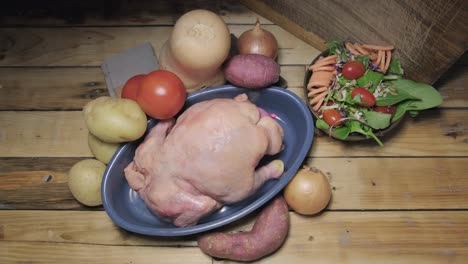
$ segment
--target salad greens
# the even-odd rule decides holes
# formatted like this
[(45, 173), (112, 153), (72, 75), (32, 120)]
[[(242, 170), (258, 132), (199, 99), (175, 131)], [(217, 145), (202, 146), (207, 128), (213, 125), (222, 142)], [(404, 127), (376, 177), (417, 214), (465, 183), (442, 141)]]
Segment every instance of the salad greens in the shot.
[[(398, 58), (392, 58), (386, 74), (377, 65), (373, 64), (369, 55), (358, 56), (354, 55), (345, 47), (343, 42), (335, 41), (328, 41), (329, 50), (328, 55), (338, 55), (335, 66), (337, 73), (329, 88), (324, 103), (317, 112), (316, 127), (334, 134), (338, 139), (346, 139), (352, 134), (358, 133), (368, 138), (373, 138), (379, 145), (383, 145), (376, 134), (380, 130), (387, 128), (408, 113), (412, 116), (417, 115), (419, 111), (439, 106), (442, 102), (442, 98), (439, 92), (432, 86), (403, 78), (404, 71)], [(355, 80), (347, 80), (341, 72), (346, 62), (354, 60), (361, 62), (365, 67), (365, 73)], [(339, 125), (330, 125), (323, 119), (323, 113), (328, 109), (338, 110), (342, 117)], [(352, 97), (351, 92), (357, 87), (366, 88), (375, 98), (375, 106), (365, 106), (366, 99), (362, 93)], [(392, 107), (395, 112), (387, 112), (377, 111), (377, 107)]]

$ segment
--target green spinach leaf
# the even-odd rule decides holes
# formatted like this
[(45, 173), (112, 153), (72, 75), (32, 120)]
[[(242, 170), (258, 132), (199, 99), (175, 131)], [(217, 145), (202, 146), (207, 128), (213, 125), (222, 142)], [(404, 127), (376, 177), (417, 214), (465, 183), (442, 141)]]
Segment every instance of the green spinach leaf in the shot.
[(382, 142), (380, 141), (376, 135), (372, 132), (372, 128), (364, 125), (357, 121), (353, 120), (349, 120), (347, 123), (348, 127), (349, 125), (350, 131), (351, 133), (356, 132), (354, 133), (359, 133), (367, 137), (367, 138), (371, 137), (372, 138), (381, 146), (383, 146)]
[(404, 73), (404, 71), (402, 67), (399, 59), (397, 58), (392, 58), (392, 59), (389, 66), (388, 73), (389, 74), (403, 75)]
[[(348, 59), (346, 55), (344, 46), (343, 42), (339, 41), (330, 40), (326, 42), (329, 47), (329, 55), (333, 55), (336, 54), (339, 56), (340, 60), (345, 61), (345, 62), (349, 60)], [(338, 53), (337, 51), (338, 49)]]
[(412, 103), (408, 106), (408, 110), (422, 110), (431, 108), (439, 106), (443, 101), (443, 99), (439, 92), (433, 87), (427, 84), (414, 82), (415, 81), (404, 79), (401, 79), (390, 82), (393, 87), (397, 89), (399, 93), (404, 91), (411, 95), (419, 100), (411, 102)]
[(365, 74), (361, 77), (356, 80), (357, 82), (357, 86), (364, 87), (368, 87), (371, 92), (374, 92), (376, 88), (380, 82), (383, 78), (384, 75), (378, 72), (373, 71), (371, 70), (367, 70)]
[(397, 107), (395, 113), (392, 118), (391, 122), (393, 123), (400, 119), (405, 114), (408, 109), (408, 107), (411, 102), (409, 99), (408, 101), (404, 101), (398, 104), (397, 103)]
[(370, 57), (369, 55), (365, 55), (363, 56), (359, 56), (355, 58), (355, 60), (360, 62), (365, 66), (366, 70), (368, 66), (370, 61)]
[(366, 119), (367, 124), (373, 128), (376, 129), (382, 129), (387, 128), (390, 124), (392, 116), (392, 115), (385, 113), (378, 112), (372, 111), (363, 111), (364, 115)]
[(343, 126), (335, 128), (333, 130), (336, 137), (343, 140), (347, 138), (348, 137), (350, 133), (350, 129), (346, 126)]
[(330, 126), (322, 119), (317, 119), (316, 122), (316, 127), (319, 129), (325, 130), (329, 129)]
[(417, 100), (419, 99), (408, 92), (404, 89), (400, 89), (390, 84), (391, 88), (392, 88), (396, 91), (393, 94), (389, 93), (388, 94), (384, 96), (380, 96), (376, 98), (376, 105), (379, 106), (388, 106), (396, 104), (402, 101), (410, 99), (411, 100)]

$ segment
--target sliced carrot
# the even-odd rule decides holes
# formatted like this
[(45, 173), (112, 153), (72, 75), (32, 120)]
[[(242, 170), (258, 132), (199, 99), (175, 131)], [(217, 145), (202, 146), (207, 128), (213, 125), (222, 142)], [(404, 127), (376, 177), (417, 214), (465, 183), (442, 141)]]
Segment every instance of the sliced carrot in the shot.
[(334, 73), (330, 71), (318, 71), (313, 73), (311, 78), (310, 81), (323, 80), (329, 80), (331, 81), (333, 77)]
[(307, 87), (308, 90), (313, 90), (317, 89), (316, 87), (328, 86), (330, 83), (330, 81), (324, 80), (319, 80), (321, 81), (317, 81), (309, 82), (309, 83)]
[(358, 52), (359, 52), (363, 55), (368, 55), (369, 53), (368, 51), (363, 48), (360, 44), (356, 43), (355, 42), (354, 46)]
[(345, 46), (352, 54), (357, 55), (361, 55), (355, 48), (353, 44), (351, 42), (347, 42), (345, 45)]
[(382, 51), (378, 51), (378, 57), (376, 61), (376, 64), (379, 65), (381, 61), (384, 54), (384, 52)]
[(368, 49), (377, 50), (384, 50), (382, 51), (393, 50), (394, 48), (395, 47), (391, 45), (387, 46), (373, 45), (364, 44), (361, 46)]
[[(379, 65), (380, 70), (384, 72), (385, 62), (386, 57), (385, 59), (385, 54), (382, 50), (382, 57), (380, 62)], [(380, 50), (379, 52), (381, 52)]]
[(327, 65), (335, 64), (337, 56), (338, 55), (333, 55), (323, 58), (320, 59), (316, 61), (313, 65), (309, 66), (309, 70), (311, 70), (316, 67), (320, 66)]
[(324, 101), (325, 97), (321, 97), (319, 101), (317, 102), (313, 108), (313, 111), (317, 112), (320, 108), (322, 105)]
[(391, 51), (389, 50), (387, 51), (386, 52), (386, 62), (384, 68), (384, 72), (386, 72), (390, 64), (391, 60)]
[(320, 101), (320, 99), (325, 97), (325, 96), (329, 93), (326, 92), (322, 93), (314, 97), (310, 102), (310, 104), (314, 105), (315, 104)]
[(370, 54), (371, 60), (375, 62), (378, 58), (378, 55), (373, 51), (371, 51)]
[(323, 86), (323, 87), (312, 89), (308, 94), (309, 97), (314, 97), (315, 94), (316, 96), (316, 94), (325, 92), (329, 89), (328, 88), (327, 86)]
[(316, 72), (319, 71), (325, 71), (332, 72), (336, 69), (335, 68), (334, 66), (319, 66), (316, 68), (312, 68), (312, 71)]

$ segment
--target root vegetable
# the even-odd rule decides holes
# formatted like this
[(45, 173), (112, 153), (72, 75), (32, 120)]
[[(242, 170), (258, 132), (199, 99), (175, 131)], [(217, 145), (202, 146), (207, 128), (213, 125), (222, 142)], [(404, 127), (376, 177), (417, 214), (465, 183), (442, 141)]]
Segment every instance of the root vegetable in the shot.
[(95, 136), (91, 133), (88, 133), (88, 145), (96, 159), (104, 163), (104, 164), (108, 164), (112, 157), (115, 152), (120, 145), (119, 143), (108, 143), (101, 140)]
[(254, 28), (246, 31), (240, 35), (237, 45), (239, 54), (258, 54), (266, 56), (275, 59), (277, 55), (278, 48), (278, 44), (276, 39), (272, 33), (262, 28), (258, 17)]
[(288, 205), (296, 212), (305, 215), (311, 215), (316, 214), (323, 210), (329, 203), (331, 196), (331, 188), (328, 180), (325, 175), (315, 168), (304, 167), (305, 168), (300, 169), (294, 177), (284, 189), (284, 197)]
[(121, 99), (108, 97), (104, 96), (105, 97), (100, 97), (88, 103), (83, 109), (85, 120), (88, 130), (102, 141), (110, 143), (118, 143), (135, 140), (141, 137), (146, 130), (147, 124), (147, 119), (145, 114), (140, 107), (137, 102), (129, 99)]
[(255, 89), (267, 87), (277, 82), (278, 82), (280, 74), (280, 66), (272, 59), (263, 55), (253, 54), (247, 54), (245, 55), (236, 55), (230, 59), (225, 68), (225, 76), (228, 81), (237, 86), (246, 88)]
[(192, 92), (201, 88), (217, 84), (223, 84), (225, 81), (221, 67), (228, 56), (231, 44), (231, 39), (229, 29), (221, 17), (214, 13), (208, 10), (198, 9), (186, 13), (178, 19), (175, 25), (170, 37), (161, 49), (159, 60), (161, 68), (173, 72), (183, 81), (184, 85), (188, 92)]
[(106, 168), (106, 165), (100, 161), (93, 159), (88, 159), (77, 162), (70, 170), (68, 174), (68, 185), (71, 192), (74, 197), (81, 203), (88, 206), (97, 206), (102, 204), (101, 195), (101, 184), (103, 175)]
[(257, 219), (251, 231), (235, 233), (224, 233), (218, 232), (202, 235), (198, 240), (198, 245), (203, 252), (211, 256), (215, 257), (240, 261), (252, 261), (263, 257), (277, 250), (283, 243), (287, 236), (289, 229), (289, 216), (288, 207), (283, 197), (279, 195), (263, 209)]

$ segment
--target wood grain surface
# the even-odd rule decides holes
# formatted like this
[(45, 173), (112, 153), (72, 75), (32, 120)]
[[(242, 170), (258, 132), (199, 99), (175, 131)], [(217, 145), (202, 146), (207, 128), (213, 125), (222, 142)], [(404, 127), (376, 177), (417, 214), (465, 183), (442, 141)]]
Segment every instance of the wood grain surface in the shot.
[[(271, 7), (255, 13), (236, 1), (225, 0), (167, 1), (132, 0), (72, 1), (47, 0), (50, 5), (44, 5), (43, 1), (17, 0), (0, 9), (0, 263), (235, 263), (206, 256), (197, 247), (196, 236), (169, 238), (144, 236), (125, 231), (113, 223), (102, 206), (88, 207), (76, 202), (68, 188), (68, 171), (76, 162), (93, 157), (87, 144), (88, 133), (81, 110), (86, 103), (100, 96), (108, 95), (100, 65), (108, 57), (147, 41), (158, 51), (170, 33), (177, 18), (189, 9), (202, 8), (213, 10), (226, 21), (232, 33), (237, 36), (254, 25), (256, 17), (277, 37), (280, 48), (281, 75), (288, 83), (288, 89), (304, 99), (303, 84), (306, 67), (322, 48), (319, 36), (323, 28), (302, 36), (297, 35), (297, 24), (291, 20), (277, 21), (290, 11), (285, 7), (274, 19), (263, 14), (279, 1), (254, 1), (258, 3), (272, 2)], [(383, 139), (384, 147), (380, 147), (373, 142), (346, 143), (318, 134), (314, 135), (314, 142), (303, 164), (321, 169), (332, 185), (332, 200), (322, 214), (304, 217), (290, 210), (291, 222), (289, 236), (279, 251), (255, 263), (468, 263), (468, 177), (466, 172), (468, 161), (468, 95), (467, 91), (468, 59), (466, 55), (434, 84), (445, 100), (439, 108), (424, 111), (415, 118), (407, 117), (394, 133)], [(427, 7), (416, 10), (421, 1), (394, 0), (381, 3), (379, 10), (382, 23), (388, 20), (389, 8), (396, 3), (407, 8), (405, 12), (418, 15), (412, 19), (405, 18), (397, 24), (409, 33), (419, 30), (428, 34), (421, 46), (433, 41), (445, 41), (449, 39), (433, 39), (432, 33), (444, 30), (440, 23), (459, 1), (448, 1), (445, 7), (430, 1)], [(220, 229), (227, 232), (247, 231), (252, 227), (258, 211)], [(352, 2), (328, 1), (313, 5), (314, 0), (307, 5), (324, 12), (335, 6), (344, 7)], [(355, 16), (367, 16), (375, 3), (362, 0), (354, 0), (353, 4), (367, 2), (368, 7), (349, 10)], [(435, 52), (438, 59), (447, 57), (460, 47), (455, 43)], [(460, 20), (453, 21), (466, 11), (460, 10), (447, 22), (445, 34), (450, 34)], [(416, 29), (415, 21), (433, 12), (435, 7), (442, 7), (433, 22), (424, 20)], [(327, 23), (334, 26), (344, 23), (352, 29), (360, 24), (347, 19)], [(317, 17), (308, 17), (309, 21), (320, 20), (317, 26), (326, 21)], [(303, 19), (303, 10), (297, 13), (297, 19)], [(418, 51), (413, 50), (416, 59), (420, 59)], [(455, 36), (460, 41), (467, 34)], [(281, 27), (290, 22), (288, 30)], [(394, 14), (403, 14), (399, 8)], [(318, 42), (310, 46), (310, 40)], [(415, 46), (419, 43), (404, 43)]]
[(441, 77), (468, 48), (468, 6), (465, 0), (436, 1), (412, 0), (371, 1), (363, 0), (342, 1), (300, 0), (266, 0), (262, 1), (244, 0), (242, 2), (254, 11), (263, 15), (279, 25), (284, 25), (291, 32), (300, 37), (305, 35), (309, 32), (313, 32), (319, 38), (307, 37), (302, 39), (313, 45), (317, 43), (332, 39), (339, 40), (351, 40), (363, 43), (382, 45), (394, 45), (406, 70), (407, 76), (420, 82), (433, 83)]

